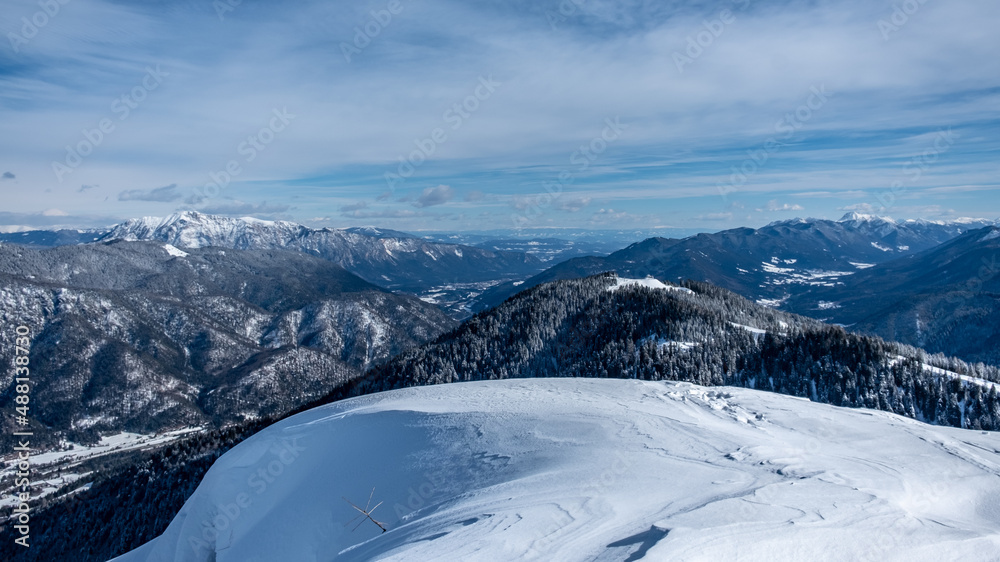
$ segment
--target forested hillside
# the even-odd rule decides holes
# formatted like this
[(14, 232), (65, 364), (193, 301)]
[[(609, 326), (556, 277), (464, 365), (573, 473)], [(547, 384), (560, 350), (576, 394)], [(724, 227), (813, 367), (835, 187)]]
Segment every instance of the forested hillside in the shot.
[[(404, 352), (296, 412), (347, 397), (406, 387), (464, 381), (533, 377), (606, 377), (684, 381), (710, 386), (728, 385), (768, 390), (830, 404), (890, 411), (931, 423), (984, 430), (1000, 430), (1000, 402), (995, 383), (1000, 381), (998, 369), (925, 353), (913, 347), (849, 333), (843, 329), (753, 303), (724, 289), (689, 281), (678, 287), (651, 280), (629, 281), (605, 274), (587, 278), (546, 284), (520, 294), (492, 310), (477, 315), (430, 343)], [(138, 546), (161, 532), (217, 457), (266, 423), (259, 421), (198, 436), (145, 456), (141, 461), (103, 469), (88, 491), (79, 492), (70, 503), (57, 504), (35, 516), (47, 540), (63, 549), (45, 548), (46, 560), (99, 561)]]
[(849, 333), (843, 329), (757, 305), (730, 292), (704, 283), (686, 282), (682, 288), (658, 289), (632, 285), (610, 290), (617, 281), (613, 273), (544, 285), (516, 296), (495, 309), (477, 315), (433, 343), (406, 352), (375, 368), (330, 397), (361, 394), (416, 385), (523, 377), (607, 377), (686, 381), (704, 385), (729, 385), (769, 390), (837, 405), (887, 410), (932, 423), (977, 429), (1000, 429), (1000, 404), (995, 383), (1000, 380), (997, 368), (929, 355), (913, 347)]

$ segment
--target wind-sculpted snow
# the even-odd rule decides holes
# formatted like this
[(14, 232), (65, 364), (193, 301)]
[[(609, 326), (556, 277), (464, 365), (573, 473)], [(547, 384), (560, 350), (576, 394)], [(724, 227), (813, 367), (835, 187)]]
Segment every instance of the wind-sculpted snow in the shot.
[[(932, 426), (883, 412), (844, 409), (764, 392), (726, 387), (708, 388), (682, 383), (573, 379), (534, 379), (453, 384), (396, 391), (353, 399), (307, 411), (260, 432), (219, 459), (162, 536), (117, 560), (121, 562), (208, 561), (227, 562), (333, 560), (741, 560), (745, 561), (890, 560), (996, 560), (1000, 549), (1000, 438), (995, 434)], [(367, 520), (356, 530), (347, 524), (356, 513), (342, 498), (364, 505), (374, 486), (373, 517), (388, 526), (385, 534)]]

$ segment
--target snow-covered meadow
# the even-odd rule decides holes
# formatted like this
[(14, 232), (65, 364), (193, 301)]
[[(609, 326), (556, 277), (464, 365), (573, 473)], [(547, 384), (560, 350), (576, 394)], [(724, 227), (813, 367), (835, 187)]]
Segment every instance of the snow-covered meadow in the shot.
[[(743, 561), (810, 560), (1000, 560), (1000, 435), (931, 426), (887, 413), (839, 408), (772, 393), (724, 387), (706, 388), (684, 383), (583, 379), (527, 379), (454, 384), (407, 389), (348, 400), (302, 413), (262, 431), (220, 458), (162, 537), (118, 559), (126, 562), (199, 560), (221, 562), (363, 560), (739, 560)], [(348, 523), (357, 514), (344, 498), (364, 506), (374, 486), (373, 517), (387, 525), (385, 534), (369, 521)]]

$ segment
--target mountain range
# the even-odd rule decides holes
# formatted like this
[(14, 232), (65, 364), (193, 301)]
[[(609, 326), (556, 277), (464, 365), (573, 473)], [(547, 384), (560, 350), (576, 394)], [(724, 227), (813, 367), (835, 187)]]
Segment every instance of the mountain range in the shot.
[[(31, 329), (31, 362), (35, 376), (30, 417), (40, 430), (37, 446), (55, 446), (64, 438), (91, 443), (99, 434), (126, 430), (147, 433), (180, 427), (213, 426), (282, 412), (322, 394), (403, 349), (428, 340), (451, 328), (455, 322), (435, 307), (410, 296), (393, 294), (352, 274), (328, 260), (288, 250), (236, 250), (213, 247), (180, 249), (164, 242), (112, 241), (41, 249), (7, 244), (0, 245), (0, 317), (7, 326), (24, 325)], [(15, 395), (12, 369), (0, 374), (0, 407), (12, 406)], [(0, 334), (0, 348), (13, 350), (13, 331)]]
[(293, 222), (225, 217), (185, 211), (165, 218), (146, 218), (130, 220), (115, 226), (101, 240), (157, 240), (182, 248), (284, 249), (310, 254), (330, 261), (372, 283), (387, 288), (416, 291), (450, 283), (467, 283), (491, 281), (538, 271), (542, 266), (540, 260), (523, 252), (494, 251), (468, 246), (427, 241), (412, 235), (379, 229), (311, 229)]
[(1000, 227), (992, 226), (966, 232), (939, 246), (871, 267), (844, 279), (839, 285), (810, 287), (788, 299), (783, 308), (848, 326), (853, 330), (915, 345), (930, 351), (955, 355), (971, 361), (1000, 364)]
[[(530, 382), (524, 404), (574, 404), (592, 414), (596, 406), (573, 378), (634, 379), (692, 384), (693, 394), (679, 393), (678, 404), (699, 404), (760, 436), (772, 417), (796, 419), (800, 430), (805, 410), (816, 411), (815, 427), (857, 427), (848, 420), (885, 419), (870, 430), (879, 435), (905, 429), (957, 439), (959, 434), (918, 428), (917, 421), (984, 431), (1000, 430), (1000, 370), (939, 356), (754, 303), (725, 289), (690, 281), (681, 285), (606, 274), (545, 284), (523, 292), (426, 343), (374, 364), (359, 378), (328, 380), (329, 393), (284, 415), (352, 397), (367, 397), (348, 404), (373, 405), (386, 398), (380, 392), (457, 382), (492, 383), (511, 378), (561, 378), (566, 384)], [(124, 560), (175, 559), (174, 546), (201, 530), (204, 511), (213, 500), (226, 505), (239, 491), (218, 483), (242, 484), (256, 469), (256, 460), (269, 458), (250, 445), (227, 457), (195, 492), (212, 459), (261, 428), (260, 420), (249, 420), (170, 444), (127, 465), (70, 481), (35, 518), (45, 530), (46, 560), (102, 560), (140, 546), (159, 534), (167, 537)], [(452, 459), (470, 468), (468, 473), (445, 468), (443, 482), (463, 482), (452, 491), (460, 495), (479, 487), (463, 479), (482, 470), (501, 469), (519, 455), (475, 443), (493, 428), (513, 441), (532, 436), (554, 436), (569, 446), (582, 426), (571, 421), (560, 426), (556, 416), (529, 428), (508, 426), (501, 420), (536, 419), (509, 412), (471, 424), (450, 416), (467, 433), (454, 434), (429, 428), (427, 416), (405, 417), (402, 406), (357, 426), (336, 425), (340, 410), (315, 410), (307, 414), (318, 440), (306, 446), (308, 462), (282, 464), (303, 486), (291, 499), (283, 494), (250, 497), (268, 507), (258, 515), (271, 518), (286, 509), (311, 512), (301, 494), (311, 489), (310, 498), (325, 498), (333, 492), (353, 498), (375, 486), (403, 508), (391, 520), (393, 529), (424, 516), (421, 506), (446, 508), (435, 501), (408, 508), (407, 486), (421, 487), (422, 473), (411, 467), (451, 466)], [(448, 390), (409, 395), (451, 396), (434, 401), (440, 414), (465, 404), (506, 400), (482, 386), (466, 399)], [(205, 537), (206, 551), (192, 559), (225, 559), (225, 545), (255, 544), (242, 531)], [(841, 468), (803, 469), (801, 463), (777, 462), (766, 472), (795, 483), (831, 471), (843, 475)], [(726, 397), (751, 395), (722, 386), (740, 387), (798, 398), (759, 398), (772, 406), (747, 409)], [(456, 448), (444, 460), (415, 453), (429, 450), (414, 432), (422, 428)], [(631, 413), (631, 420), (644, 420), (651, 400), (636, 396), (627, 401), (613, 399), (608, 403)], [(736, 456), (720, 463), (752, 459), (744, 468), (765, 467), (750, 451), (724, 450)], [(328, 514), (322, 519), (329, 536), (353, 541)], [(418, 544), (417, 538), (444, 533), (432, 526), (398, 544)], [(287, 423), (253, 442), (271, 445)], [(867, 409), (847, 414), (808, 402)], [(830, 442), (858, 446), (851, 430)], [(940, 449), (943, 458), (954, 458), (958, 448)], [(400, 460), (377, 451), (402, 451)], [(356, 543), (336, 543), (335, 554)], [(705, 459), (685, 466), (706, 467)], [(567, 435), (551, 433), (565, 425)], [(280, 483), (274, 490), (295, 490)], [(321, 509), (335, 509), (324, 499)]]
[(560, 263), (531, 278), (500, 284), (483, 293), (473, 305), (473, 310), (484, 310), (497, 304), (517, 292), (545, 282), (590, 275), (605, 271), (615, 271), (624, 276), (635, 277), (653, 276), (665, 280), (693, 279), (708, 282), (761, 302), (777, 304), (808, 287), (834, 285), (865, 268), (937, 246), (966, 231), (998, 224), (998, 220), (968, 219), (952, 222), (917, 220), (898, 221), (888, 218), (849, 213), (839, 220), (797, 219), (773, 223), (759, 229), (739, 228), (710, 234), (704, 233), (681, 239), (651, 238), (631, 245), (605, 257), (581, 257)]

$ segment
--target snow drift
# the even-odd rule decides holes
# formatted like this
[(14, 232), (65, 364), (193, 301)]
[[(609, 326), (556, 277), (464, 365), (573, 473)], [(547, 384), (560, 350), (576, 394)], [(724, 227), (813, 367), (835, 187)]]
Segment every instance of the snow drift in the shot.
[[(220, 458), (162, 536), (117, 560), (124, 562), (156, 561), (497, 560), (907, 560), (997, 560), (1000, 555), (1000, 439), (994, 434), (931, 426), (887, 413), (839, 408), (770, 393), (725, 387), (707, 388), (681, 383), (580, 379), (535, 379), (466, 383), (406, 389), (348, 400), (302, 413), (262, 431)], [(388, 526), (386, 534), (368, 521), (347, 524), (357, 514), (343, 498), (364, 506), (374, 486), (374, 517)]]

